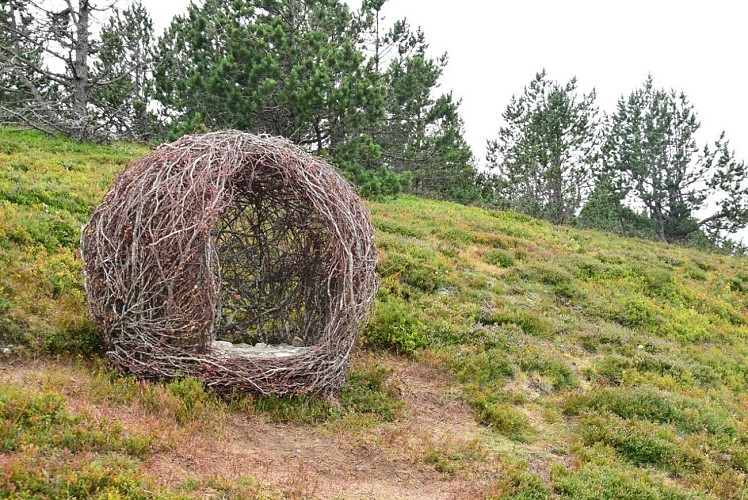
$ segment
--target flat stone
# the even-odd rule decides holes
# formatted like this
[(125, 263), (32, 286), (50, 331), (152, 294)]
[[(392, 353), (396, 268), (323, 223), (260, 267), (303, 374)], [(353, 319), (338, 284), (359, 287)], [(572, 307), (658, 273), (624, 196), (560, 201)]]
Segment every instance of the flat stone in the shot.
[(262, 343), (258, 343), (253, 346), (246, 344), (234, 344), (224, 341), (213, 341), (212, 346), (215, 354), (225, 357), (283, 357), (290, 356), (304, 353), (311, 349), (311, 347), (299, 346), (294, 346), (283, 343), (278, 345), (270, 345)]

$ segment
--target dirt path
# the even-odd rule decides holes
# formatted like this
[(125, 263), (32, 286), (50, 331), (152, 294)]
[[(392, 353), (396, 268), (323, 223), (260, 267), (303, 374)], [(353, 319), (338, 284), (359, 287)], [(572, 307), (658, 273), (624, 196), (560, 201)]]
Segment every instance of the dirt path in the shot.
[[(450, 393), (450, 385), (443, 374), (425, 364), (391, 358), (383, 361), (393, 369), (393, 377), (402, 389), (405, 406), (404, 416), (395, 423), (381, 424), (358, 432), (345, 429), (337, 433), (334, 426), (285, 425), (268, 422), (264, 416), (232, 414), (221, 432), (195, 430), (184, 434), (154, 421), (135, 405), (92, 404), (85, 390), (64, 390), (72, 408), (82, 407), (121, 421), (126, 428), (160, 428), (160, 434), (173, 444), (147, 459), (146, 468), (162, 485), (174, 486), (187, 478), (232, 480), (250, 476), (292, 498), (474, 498), (490, 479), (494, 466), (482, 457), (469, 458), (467, 463), (458, 462), (452, 471), (439, 472), (428, 456), (450, 455), (453, 450), (471, 449), (485, 430), (476, 424), (471, 410)], [(83, 369), (52, 362), (36, 362), (0, 370), (0, 381), (49, 387), (51, 380), (62, 388), (82, 387), (81, 380), (88, 376)]]
[(206, 443), (202, 439), (188, 440), (173, 452), (158, 455), (149, 460), (148, 469), (166, 484), (174, 484), (187, 477), (193, 476), (214, 477), (230, 480), (245, 475), (252, 475), (264, 483), (273, 485), (290, 497), (355, 498), (452, 498), (453, 484), (434, 471), (422, 470), (406, 460), (385, 458), (381, 453), (364, 450), (346, 450), (337, 440), (320, 436), (303, 428), (266, 424), (250, 429), (237, 430), (221, 442)]
[(411, 498), (459, 498), (472, 497), (480, 480), (469, 475), (440, 473), (429, 463), (424, 463), (420, 456), (429, 447), (446, 446), (472, 441), (484, 431), (476, 424), (469, 408), (451, 396), (444, 375), (422, 364), (389, 359), (394, 376), (402, 388), (406, 407), (404, 418), (393, 424), (381, 425), (358, 438), (308, 426), (273, 424), (258, 416), (235, 419), (221, 440), (206, 440), (198, 434), (173, 452), (154, 457), (149, 463), (149, 469), (167, 485), (196, 473), (228, 479), (249, 474), (263, 482), (274, 485), (290, 497), (406, 499)]

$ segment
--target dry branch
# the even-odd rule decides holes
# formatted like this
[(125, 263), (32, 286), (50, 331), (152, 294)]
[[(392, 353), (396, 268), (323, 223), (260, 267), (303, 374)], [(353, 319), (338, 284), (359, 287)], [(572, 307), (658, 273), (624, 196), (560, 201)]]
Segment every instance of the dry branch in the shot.
[[(113, 364), (141, 378), (166, 379), (189, 375), (200, 377), (218, 392), (253, 391), (268, 394), (315, 392), (334, 393), (344, 380), (344, 369), (359, 327), (365, 319), (376, 290), (374, 233), (365, 207), (352, 188), (331, 165), (308, 154), (284, 139), (230, 131), (183, 137), (132, 163), (116, 180), (84, 229), (81, 238), (85, 285), (90, 313), (100, 326)], [(275, 344), (301, 340), (309, 349), (288, 357), (227, 357), (211, 347), (216, 338), (234, 340), (252, 339)]]

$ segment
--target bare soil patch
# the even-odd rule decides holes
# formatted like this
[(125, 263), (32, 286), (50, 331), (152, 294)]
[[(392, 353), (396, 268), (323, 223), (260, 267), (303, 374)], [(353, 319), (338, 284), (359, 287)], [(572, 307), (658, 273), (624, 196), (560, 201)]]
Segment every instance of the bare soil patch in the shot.
[(404, 415), (395, 422), (378, 424), (357, 433), (339, 426), (322, 424), (315, 426), (272, 423), (262, 414), (229, 413), (217, 432), (215, 425), (198, 422), (188, 428), (183, 428), (159, 415), (148, 414), (137, 401), (132, 404), (109, 402), (90, 396), (85, 382), (92, 377), (85, 369), (66, 362), (45, 360), (4, 365), (0, 371), (0, 383), (11, 383), (57, 390), (67, 397), (71, 411), (88, 411), (98, 416), (121, 422), (128, 431), (154, 434), (163, 446), (145, 462), (145, 469), (163, 486), (176, 486), (186, 479), (217, 479), (230, 481), (237, 478), (250, 476), (292, 498), (457, 498), (474, 497), (489, 484), (497, 466), (483, 457), (468, 459), (449, 472), (439, 471), (427, 456), (443, 449), (447, 455), (454, 448), (478, 440), (487, 431), (475, 422), (471, 409), (458, 399), (445, 374), (427, 364), (391, 357), (376, 360), (391, 368), (394, 381), (401, 387), (405, 405)]

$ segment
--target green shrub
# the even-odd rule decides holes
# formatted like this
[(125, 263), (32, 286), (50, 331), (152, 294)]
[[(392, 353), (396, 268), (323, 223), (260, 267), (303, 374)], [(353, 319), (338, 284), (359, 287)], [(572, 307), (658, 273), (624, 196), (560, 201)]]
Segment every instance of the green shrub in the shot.
[(552, 497), (552, 491), (539, 476), (532, 474), (527, 471), (529, 465), (525, 462), (517, 462), (510, 460), (503, 460), (501, 470), (493, 486), (495, 493), (499, 498), (516, 500), (544, 500)]
[[(700, 371), (695, 367), (688, 367), (682, 362), (667, 354), (651, 354), (643, 350), (638, 350), (634, 356), (609, 355), (600, 360), (595, 367), (594, 371), (598, 378), (612, 384), (619, 385), (623, 383), (625, 374), (640, 373), (651, 373), (662, 376), (666, 375), (671, 376), (685, 382), (692, 377), (689, 368)], [(702, 376), (706, 382), (710, 378), (705, 371)]]
[(636, 296), (627, 296), (624, 301), (623, 307), (611, 318), (624, 326), (631, 327), (640, 327), (652, 332), (656, 331), (659, 324), (653, 305), (647, 300), (642, 297)]
[(436, 231), (436, 235), (441, 239), (457, 245), (465, 245), (475, 243), (475, 236), (463, 229), (455, 227), (450, 227), (446, 229), (440, 229)]
[(573, 371), (560, 359), (541, 352), (534, 348), (530, 349), (525, 348), (519, 355), (519, 367), (524, 371), (528, 373), (535, 373), (550, 378), (554, 390), (558, 390), (574, 388), (577, 386), (576, 380)]
[(104, 353), (104, 344), (97, 327), (89, 318), (73, 317), (59, 330), (51, 332), (40, 340), (42, 341), (41, 350), (46, 353), (54, 355), (61, 354), (78, 354), (86, 356), (101, 355)]
[(635, 363), (629, 358), (617, 355), (611, 355), (603, 358), (595, 367), (593, 373), (597, 376), (600, 383), (604, 382), (610, 384), (619, 385), (623, 383), (625, 375), (635, 369)]
[(482, 256), (482, 258), (486, 263), (500, 267), (506, 268), (513, 267), (515, 259), (510, 253), (504, 250), (498, 249), (492, 249), (485, 252)]
[(677, 287), (675, 283), (673, 273), (666, 269), (649, 266), (647, 267), (639, 267), (635, 268), (636, 273), (640, 276), (644, 284), (644, 293), (649, 296), (670, 299), (675, 299), (679, 296)]
[(638, 419), (665, 424), (672, 424), (683, 432), (704, 432), (725, 436), (735, 436), (737, 432), (737, 422), (728, 412), (715, 408), (701, 400), (696, 400), (681, 396), (671, 395), (663, 392), (645, 388), (603, 388), (569, 397), (565, 404), (565, 412), (570, 415), (577, 415), (586, 411), (607, 411), (625, 419)]
[(152, 485), (143, 479), (133, 458), (143, 458), (152, 451), (152, 441), (149, 436), (126, 435), (121, 424), (80, 412), (76, 415), (71, 415), (62, 396), (49, 392), (38, 392), (27, 387), (0, 384), (0, 454), (4, 454), (2, 475), (0, 479), (0, 497), (23, 498), (87, 498), (101, 496), (108, 498), (153, 498)]
[(708, 277), (707, 273), (697, 267), (689, 265), (684, 271), (684, 275), (688, 278), (699, 281), (707, 281)]
[(431, 293), (442, 287), (446, 284), (447, 269), (441, 266), (435, 266), (418, 260), (408, 255), (394, 252), (378, 263), (377, 268), (378, 274), (382, 277), (397, 276), (400, 281), (422, 292)]
[(462, 382), (468, 383), (491, 384), (513, 378), (515, 370), (506, 353), (497, 349), (491, 349), (476, 353), (465, 351), (459, 353), (450, 360), (450, 369), (454, 372), (457, 379)]
[(483, 458), (486, 452), (480, 440), (476, 439), (457, 446), (431, 446), (427, 448), (423, 455), (423, 462), (433, 465), (435, 470), (453, 476), (460, 470), (465, 469), (470, 462)]
[(630, 462), (637, 465), (654, 465), (678, 473), (698, 471), (704, 467), (705, 457), (700, 454), (680, 445), (679, 440), (674, 432), (666, 426), (658, 425), (647, 422), (633, 422), (603, 415), (587, 416), (582, 419), (581, 426), (581, 432), (582, 438), (587, 445), (598, 443), (603, 443), (613, 448), (623, 457)]
[(697, 267), (703, 271), (708, 271), (706, 272), (717, 270), (713, 263), (709, 261), (699, 257), (692, 257), (692, 261)]
[(0, 480), (0, 497), (9, 498), (52, 498), (81, 499), (86, 498), (147, 500), (157, 498), (174, 498), (157, 492), (152, 480), (145, 479), (141, 474), (137, 462), (120, 456), (105, 455), (95, 460), (72, 463), (39, 453), (26, 453), (9, 459), (5, 464), (3, 476)]
[(179, 403), (175, 409), (175, 417), (180, 424), (184, 424), (188, 422), (202, 419), (208, 417), (214, 404), (210, 395), (206, 392), (204, 384), (202, 380), (194, 377), (186, 377), (171, 381), (166, 386), (167, 392), (178, 399)]
[(0, 139), (0, 154), (9, 155), (16, 153), (21, 151), (21, 146), (16, 142), (10, 140), (4, 139)]
[(568, 267), (574, 275), (580, 279), (587, 281), (594, 280), (604, 276), (605, 272), (605, 267), (597, 259), (582, 255), (575, 255), (571, 261), (574, 267), (570, 266)]
[(392, 371), (377, 366), (362, 370), (354, 371), (349, 374), (347, 381), (340, 394), (340, 400), (342, 408), (345, 413), (365, 414), (373, 414), (381, 421), (394, 421), (404, 406), (398, 390), (388, 384), (387, 380)]
[(528, 278), (544, 284), (553, 285), (561, 285), (573, 282), (574, 280), (573, 276), (567, 271), (561, 268), (545, 264), (538, 264), (530, 267), (521, 274), (525, 275)]
[(532, 437), (533, 433), (528, 419), (526, 415), (509, 404), (501, 401), (499, 396), (495, 395), (487, 395), (480, 393), (474, 396), (471, 401), (472, 405), (476, 411), (478, 421), (512, 440), (520, 442), (528, 442)]
[(460, 248), (456, 245), (444, 242), (446, 243), (439, 243), (437, 246), (437, 251), (450, 259), (454, 259), (458, 257), (460, 252)]
[(401, 222), (382, 219), (376, 219), (373, 223), (374, 227), (379, 231), (412, 238), (422, 238), (426, 236), (426, 232), (416, 227), (409, 225), (407, 225)]
[(538, 314), (532, 311), (524, 310), (509, 310), (487, 314), (483, 312), (478, 313), (475, 320), (482, 325), (517, 325), (528, 335), (541, 338), (548, 338), (552, 336), (552, 331), (549, 323)]
[(336, 418), (340, 416), (339, 412), (328, 402), (315, 395), (297, 395), (293, 396), (261, 396), (254, 399), (253, 403), (255, 411), (266, 413), (274, 422), (309, 424), (315, 424), (324, 422), (331, 418)]
[(395, 352), (407, 355), (411, 355), (420, 349), (428, 345), (428, 339), (425, 333), (425, 326), (406, 304), (398, 301), (388, 301), (384, 302), (377, 302), (375, 314), (363, 331), (361, 337), (363, 344), (368, 346), (394, 350)]
[(465, 317), (453, 318), (448, 319), (456, 319), (460, 321), (455, 324), (446, 324), (442, 327), (433, 329), (435, 338), (438, 338), (438, 345), (443, 346), (452, 346), (461, 345), (475, 347), (480, 352), (487, 350), (500, 349), (506, 351), (509, 347), (509, 337), (519, 330), (519, 327), (515, 325), (485, 325), (477, 323), (467, 326), (461, 326), (469, 322), (465, 320), (473, 315), (468, 311), (460, 311), (460, 313), (465, 313)]
[(0, 388), (0, 438), (1, 452), (11, 452), (29, 444), (41, 445), (46, 444), (55, 444), (62, 437), (55, 433), (59, 427), (72, 425), (76, 422), (65, 411), (62, 397), (55, 394), (42, 394), (26, 393), (15, 387)]
[(582, 437), (587, 444), (604, 443), (612, 447), (630, 461), (636, 464), (645, 464), (664, 465), (670, 462), (675, 452), (675, 447), (672, 442), (674, 437), (666, 431), (662, 433), (650, 432), (651, 427), (641, 428), (629, 422), (594, 416), (590, 416), (582, 422)]
[(251, 403), (254, 410), (268, 415), (275, 422), (303, 424), (316, 424), (337, 420), (342, 417), (356, 415), (371, 416), (377, 421), (394, 421), (403, 409), (403, 402), (399, 390), (387, 382), (391, 371), (379, 366), (369, 366), (350, 373), (340, 393), (339, 405), (335, 405), (329, 400), (316, 395), (264, 396), (253, 397)]
[(554, 492), (564, 498), (579, 500), (622, 499), (647, 499), (656, 500), (660, 499), (677, 500), (695, 499), (702, 497), (697, 493), (666, 484), (661, 480), (640, 469), (630, 469), (617, 464), (607, 462), (603, 464), (592, 463), (586, 464), (576, 470), (559, 465), (553, 466), (551, 479)]

